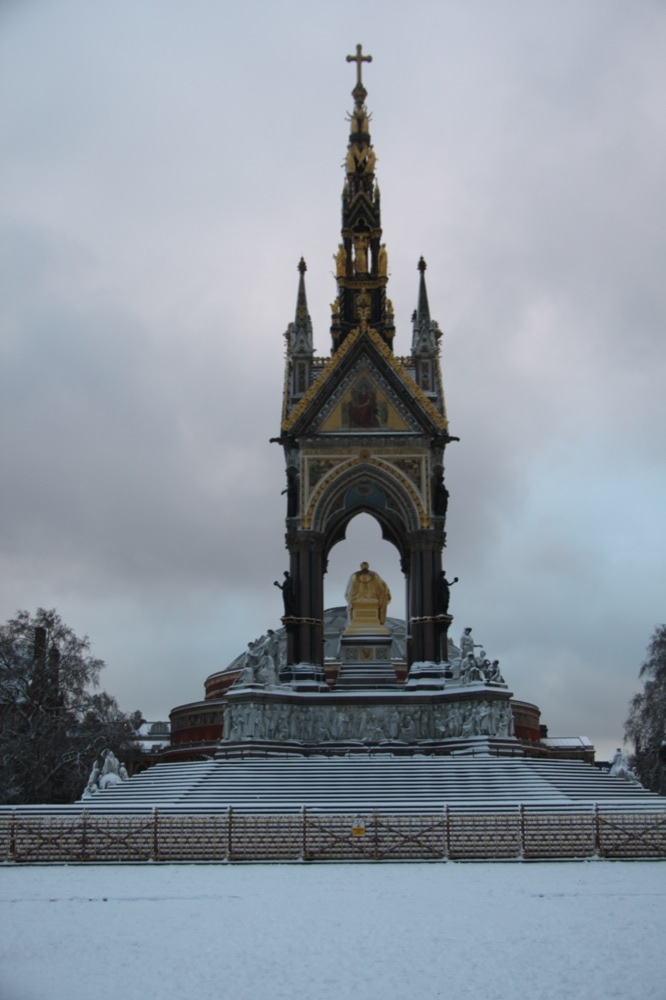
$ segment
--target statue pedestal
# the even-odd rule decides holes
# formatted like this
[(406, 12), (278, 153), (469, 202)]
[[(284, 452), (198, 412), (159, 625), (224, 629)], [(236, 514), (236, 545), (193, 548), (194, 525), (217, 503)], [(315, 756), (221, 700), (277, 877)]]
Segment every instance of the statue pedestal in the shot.
[(352, 619), (342, 633), (343, 638), (349, 636), (390, 636), (390, 630), (381, 624), (379, 616), (379, 601), (375, 598), (357, 598), (352, 607)]
[(387, 629), (380, 631), (368, 631), (364, 633), (348, 634), (346, 629), (342, 636), (340, 646), (340, 668), (336, 681), (336, 690), (342, 688), (379, 688), (388, 687), (395, 688), (397, 681), (395, 670), (391, 658), (392, 637)]
[(448, 679), (452, 678), (452, 672), (448, 663), (435, 663), (427, 662), (414, 662), (411, 666), (405, 686), (405, 691), (428, 690), (440, 690), (444, 688)]
[(280, 684), (290, 685), (291, 690), (305, 692), (328, 691), (325, 674), (322, 668), (314, 664), (300, 663), (286, 667), (280, 671), (279, 678)]

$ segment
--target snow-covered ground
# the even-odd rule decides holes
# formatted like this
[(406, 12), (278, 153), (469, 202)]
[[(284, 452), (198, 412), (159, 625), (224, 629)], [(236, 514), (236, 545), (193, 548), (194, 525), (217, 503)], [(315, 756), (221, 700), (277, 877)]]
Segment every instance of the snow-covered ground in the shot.
[(489, 1000), (583, 1000), (663, 1000), (666, 996), (666, 949), (663, 942), (666, 911), (666, 864), (662, 862), (460, 863), (424, 864), (188, 866), (101, 866), (7, 867), (0, 873), (0, 997), (4, 1000), (173, 1000), (432, 1000), (438, 998)]

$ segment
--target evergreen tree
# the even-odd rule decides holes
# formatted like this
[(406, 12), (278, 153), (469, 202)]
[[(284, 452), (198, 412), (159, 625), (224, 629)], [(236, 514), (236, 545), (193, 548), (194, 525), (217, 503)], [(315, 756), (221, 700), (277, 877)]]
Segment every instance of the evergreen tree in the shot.
[(625, 737), (633, 743), (635, 750), (631, 764), (645, 787), (661, 794), (666, 794), (666, 625), (656, 626), (647, 652), (647, 656), (640, 670), (639, 676), (644, 682), (643, 693), (636, 694), (631, 702), (629, 715), (625, 725)]
[(33, 617), (24, 610), (0, 627), (0, 803), (71, 802), (81, 795), (92, 760), (107, 746), (122, 755), (132, 730), (129, 719), (121, 713), (114, 698), (104, 692), (94, 693), (104, 661), (91, 656), (88, 636), (79, 637), (64, 623), (56, 611), (39, 608)]

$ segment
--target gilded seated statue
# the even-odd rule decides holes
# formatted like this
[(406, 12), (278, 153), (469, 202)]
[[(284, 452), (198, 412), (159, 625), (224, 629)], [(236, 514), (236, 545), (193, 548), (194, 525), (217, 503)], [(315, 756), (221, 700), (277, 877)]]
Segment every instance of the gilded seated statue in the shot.
[(390, 590), (379, 574), (369, 569), (368, 562), (362, 562), (359, 570), (351, 574), (345, 593), (348, 610), (348, 624), (344, 634), (363, 633), (373, 633), (386, 634), (388, 631), (385, 626), (387, 606), (391, 599)]

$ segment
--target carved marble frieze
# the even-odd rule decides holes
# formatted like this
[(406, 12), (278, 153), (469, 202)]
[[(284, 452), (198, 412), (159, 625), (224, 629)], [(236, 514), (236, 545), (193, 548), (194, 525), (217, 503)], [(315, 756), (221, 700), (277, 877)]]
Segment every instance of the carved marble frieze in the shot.
[(447, 701), (374, 703), (358, 704), (349, 703), (325, 705), (294, 701), (266, 701), (258, 698), (229, 702), (225, 709), (224, 727), (225, 741), (261, 740), (302, 742), (308, 744), (344, 741), (375, 743), (399, 741), (409, 744), (425, 741), (484, 736), (505, 738), (513, 735), (513, 718), (509, 698), (505, 695), (496, 697), (462, 698)]

